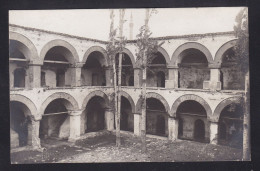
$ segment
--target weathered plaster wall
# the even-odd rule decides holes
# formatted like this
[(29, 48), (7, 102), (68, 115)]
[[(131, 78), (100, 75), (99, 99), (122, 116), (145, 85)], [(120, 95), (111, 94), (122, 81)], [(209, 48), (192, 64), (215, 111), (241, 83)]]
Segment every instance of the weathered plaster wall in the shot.
[(164, 117), (165, 125), (165, 136), (168, 136), (168, 117), (164, 114), (152, 111), (147, 111), (146, 125), (147, 133), (148, 134), (158, 135), (157, 134), (157, 125), (158, 121), (157, 120), (157, 116), (162, 116)]
[(244, 74), (240, 71), (238, 70), (236, 66), (231, 66), (227, 67), (223, 67), (222, 66), (221, 71), (223, 74), (223, 89), (226, 90), (242, 90), (244, 89), (245, 81), (244, 77), (245, 78)]
[(203, 89), (203, 81), (209, 80), (210, 78), (210, 70), (205, 68), (206, 69), (201, 69), (193, 67), (186, 67), (184, 68), (179, 68), (180, 78), (179, 77), (180, 83), (180, 88), (190, 88), (199, 89)]
[(205, 126), (205, 137), (206, 141), (209, 141), (209, 137), (210, 133), (209, 126), (209, 122), (208, 122), (206, 117), (192, 116), (185, 115), (185, 116), (182, 115), (181, 117), (183, 121), (183, 136), (181, 136), (181, 138), (186, 139), (194, 140), (195, 121), (198, 119), (200, 119), (204, 122)]

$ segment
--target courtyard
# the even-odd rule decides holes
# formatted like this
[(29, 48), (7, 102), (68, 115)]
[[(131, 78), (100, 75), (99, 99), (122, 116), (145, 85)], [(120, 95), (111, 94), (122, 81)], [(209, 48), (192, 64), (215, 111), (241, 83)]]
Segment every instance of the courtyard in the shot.
[(164, 138), (148, 135), (146, 140), (147, 146), (147, 153), (141, 153), (141, 142), (139, 138), (128, 132), (121, 132), (121, 147), (118, 149), (115, 144), (115, 132), (101, 131), (94, 134), (89, 134), (74, 143), (71, 143), (65, 140), (61, 140), (47, 139), (42, 142), (43, 152), (28, 150), (19, 151), (11, 153), (11, 160), (12, 164), (27, 163), (88, 163), (111, 162), (178, 162), (201, 161), (232, 161), (241, 160), (242, 156), (242, 149), (233, 148), (226, 146), (222, 146), (191, 141), (182, 140), (170, 141)]

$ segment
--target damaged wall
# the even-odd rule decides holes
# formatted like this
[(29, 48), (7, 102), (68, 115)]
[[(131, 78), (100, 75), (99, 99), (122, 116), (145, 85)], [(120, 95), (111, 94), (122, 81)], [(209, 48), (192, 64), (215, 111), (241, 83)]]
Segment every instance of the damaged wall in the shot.
[(210, 78), (210, 70), (206, 68), (204, 69), (197, 68), (193, 67), (184, 67), (186, 68), (181, 67), (178, 69), (179, 71), (180, 76), (179, 81), (179, 87), (182, 88), (190, 88), (199, 89), (203, 89), (203, 81), (209, 80)]
[(179, 137), (183, 139), (195, 140), (194, 139), (195, 122), (197, 119), (201, 119), (204, 122), (205, 126), (205, 139), (208, 143), (210, 137), (208, 136), (210, 135), (209, 124), (206, 117), (195, 116), (183, 115), (182, 114), (181, 118), (183, 121), (183, 135)]
[[(161, 113), (154, 111), (147, 111), (146, 126), (146, 130), (147, 134), (151, 134), (155, 135), (166, 136), (167, 138), (168, 134), (168, 118), (165, 112), (165, 114), (164, 114), (160, 112)], [(163, 130), (157, 130), (161, 128), (162, 128), (158, 120), (157, 121), (158, 117), (158, 116), (162, 116), (164, 118), (164, 122), (165, 126), (164, 125), (165, 133), (164, 135), (160, 134), (157, 133)]]

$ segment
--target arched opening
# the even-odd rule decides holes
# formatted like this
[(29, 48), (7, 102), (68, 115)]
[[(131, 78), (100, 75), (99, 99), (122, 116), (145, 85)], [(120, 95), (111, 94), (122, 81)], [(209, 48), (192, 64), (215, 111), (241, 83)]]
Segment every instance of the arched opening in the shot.
[(197, 141), (202, 142), (209, 142), (209, 127), (207, 119), (207, 115), (206, 111), (202, 105), (198, 102), (193, 100), (186, 100), (179, 105), (176, 113), (179, 121), (179, 125), (178, 129), (179, 131), (178, 138), (180, 139), (184, 139)]
[(147, 114), (146, 123), (146, 130), (147, 134), (157, 135), (159, 136), (163, 136), (167, 137), (168, 135), (168, 115), (164, 106), (160, 100), (153, 98), (148, 98), (146, 102), (147, 102), (146, 109)]
[(48, 87), (67, 87), (71, 86), (72, 78), (72, 72), (70, 67), (70, 64), (74, 63), (74, 59), (72, 54), (67, 48), (60, 46), (56, 46), (52, 48), (46, 53), (46, 54), (44, 58), (44, 63), (41, 69), (43, 74), (44, 72), (45, 74), (45, 85)]
[(222, 55), (221, 71), (223, 75), (223, 81), (222, 79), (223, 89), (226, 90), (242, 90), (244, 89), (245, 81), (245, 76), (242, 71), (239, 70), (238, 65), (237, 57), (236, 56), (233, 48), (230, 48)]
[(157, 87), (165, 87), (165, 73), (161, 71), (157, 73)]
[[(121, 81), (121, 85), (124, 86), (134, 86), (134, 74), (133, 65), (130, 57), (125, 53), (123, 53), (122, 58), (122, 64)], [(116, 67), (118, 70), (119, 64), (119, 53), (117, 53), (116, 56)], [(117, 83), (118, 85), (118, 82)]]
[(24, 68), (18, 68), (14, 70), (14, 87), (24, 88), (25, 86), (25, 82), (26, 72)]
[(69, 137), (70, 127), (70, 116), (69, 118), (68, 112), (69, 108), (68, 103), (70, 104), (71, 103), (64, 99), (56, 99), (51, 102), (48, 105), (44, 111), (41, 122), (40, 123), (40, 129), (39, 136), (41, 139), (41, 141), (44, 145), (50, 139), (66, 139)]
[(103, 98), (98, 96), (93, 96), (89, 101), (84, 112), (85, 114), (85, 133), (90, 132), (94, 132), (102, 130), (104, 130), (105, 126), (105, 117), (104, 119), (105, 110), (106, 106), (105, 101)]
[(178, 123), (178, 138), (182, 137), (183, 135), (183, 119), (181, 118), (179, 118)]
[(128, 99), (126, 97), (122, 96), (121, 97), (121, 116), (120, 125), (120, 129), (125, 131), (129, 131), (133, 132), (134, 130), (134, 117), (132, 112), (132, 108), (130, 103)]
[(130, 76), (129, 79), (128, 85), (130, 86), (134, 86), (134, 76)]
[(89, 86), (104, 86), (106, 85), (105, 68), (105, 58), (102, 53), (98, 51), (95, 51), (91, 53), (90, 54), (87, 59), (87, 60), (83, 66), (82, 69), (82, 85)]
[(45, 72), (41, 72), (41, 87), (45, 87), (46, 85), (46, 77), (45, 79), (46, 75)]
[(163, 55), (159, 52), (157, 52), (152, 58), (148, 60), (147, 77), (147, 87), (165, 87), (165, 81), (167, 75), (168, 77), (168, 73), (166, 65), (166, 61)]
[(23, 147), (24, 146), (31, 145), (32, 140), (31, 133), (32, 128), (31, 127), (31, 121), (30, 117), (31, 113), (27, 106), (24, 104), (20, 102), (15, 101), (11, 101), (10, 104), (10, 134), (11, 144), (11, 148)]
[(198, 119), (195, 121), (194, 132), (194, 138), (196, 141), (203, 142), (205, 141), (205, 126), (204, 122), (200, 119)]
[(201, 89), (203, 88), (203, 82), (210, 79), (210, 71), (208, 68), (208, 63), (207, 58), (204, 53), (197, 49), (191, 48), (183, 51), (179, 56), (181, 60), (180, 65), (179, 63), (180, 83), (180, 88), (184, 88)]
[(239, 148), (242, 148), (243, 138), (243, 109), (241, 105), (233, 103), (225, 107), (220, 114), (218, 130), (218, 137), (219, 135), (218, 143), (222, 145), (226, 145)]
[(27, 87), (28, 81), (26, 81), (28, 78), (26, 73), (27, 71), (28, 66), (28, 62), (30, 58), (30, 53), (31, 55), (30, 49), (28, 49), (25, 45), (18, 41), (14, 40), (10, 40), (9, 47), (9, 57), (10, 65), (9, 63), (10, 82), (10, 86), (12, 87), (16, 87), (23, 88)]

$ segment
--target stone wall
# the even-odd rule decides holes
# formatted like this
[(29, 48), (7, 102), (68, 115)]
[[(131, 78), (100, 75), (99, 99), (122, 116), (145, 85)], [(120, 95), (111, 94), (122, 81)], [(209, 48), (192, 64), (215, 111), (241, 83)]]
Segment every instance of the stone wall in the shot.
[(180, 77), (179, 80), (179, 87), (182, 88), (190, 88), (199, 89), (203, 89), (203, 81), (209, 80), (210, 78), (210, 70), (205, 68), (206, 69), (202, 69), (193, 67), (186, 67), (184, 68), (180, 67), (179, 70)]
[(205, 140), (208, 141), (209, 141), (209, 134), (210, 136), (209, 131), (210, 131), (209, 128), (209, 123), (206, 117), (195, 116), (183, 115), (182, 114), (181, 118), (183, 121), (183, 134), (180, 138), (184, 139), (193, 140), (194, 140), (195, 121), (198, 119), (200, 119), (204, 122), (205, 126)]

